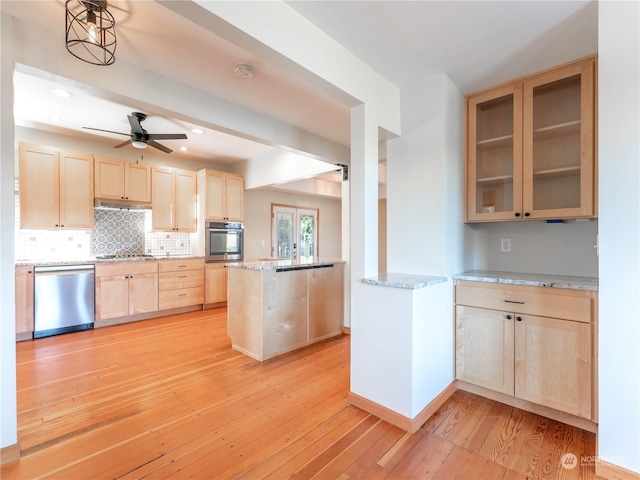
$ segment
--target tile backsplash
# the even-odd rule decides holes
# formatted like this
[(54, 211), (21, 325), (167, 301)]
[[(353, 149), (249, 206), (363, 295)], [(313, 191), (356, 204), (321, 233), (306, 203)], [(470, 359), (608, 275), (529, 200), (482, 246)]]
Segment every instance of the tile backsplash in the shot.
[(19, 201), (16, 195), (16, 222), (15, 257), (16, 261), (46, 260), (52, 261), (61, 260), (83, 260), (98, 255), (124, 253), (142, 253), (160, 256), (183, 255), (190, 255), (190, 235), (185, 233), (161, 232), (151, 232), (151, 211), (137, 211), (94, 209), (94, 230), (64, 230), (20, 229), (19, 222)]

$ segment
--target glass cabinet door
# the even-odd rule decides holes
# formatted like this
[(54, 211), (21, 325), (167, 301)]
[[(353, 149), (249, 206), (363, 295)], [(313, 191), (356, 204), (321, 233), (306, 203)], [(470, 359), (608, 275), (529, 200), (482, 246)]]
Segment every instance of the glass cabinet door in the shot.
[(523, 169), (523, 216), (530, 218), (569, 218), (593, 216), (594, 169), (593, 164), (594, 151), (593, 138), (593, 93), (594, 61), (590, 60), (530, 78), (524, 82)]
[(468, 133), (467, 146), (468, 150), (467, 189), (467, 221), (490, 221), (512, 219), (520, 216), (522, 192), (522, 83), (516, 83), (479, 94), (468, 98)]

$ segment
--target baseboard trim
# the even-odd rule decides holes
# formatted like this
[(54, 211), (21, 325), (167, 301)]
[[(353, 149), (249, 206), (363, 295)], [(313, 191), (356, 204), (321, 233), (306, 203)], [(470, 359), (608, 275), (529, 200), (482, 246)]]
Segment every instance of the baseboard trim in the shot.
[(5, 465), (12, 462), (19, 460), (21, 455), (21, 450), (19, 444), (15, 442), (15, 444), (10, 445), (0, 448), (0, 465)]
[(410, 433), (415, 433), (449, 398), (458, 389), (454, 380), (413, 418), (407, 417), (379, 404), (352, 392), (349, 393), (348, 399), (351, 404), (376, 416)]
[(343, 334), (348, 335), (352, 334), (351, 333), (351, 331), (350, 326), (343, 326), (342, 330)]
[(602, 461), (597, 461), (595, 468), (595, 472), (597, 476), (603, 477), (609, 480), (636, 480), (640, 479), (640, 474), (624, 468), (617, 465)]
[(597, 424), (593, 421), (547, 407), (523, 400), (509, 395), (494, 391), (458, 380), (457, 385), (458, 389), (472, 393), (502, 403), (533, 413), (576, 427), (593, 433), (597, 433)]

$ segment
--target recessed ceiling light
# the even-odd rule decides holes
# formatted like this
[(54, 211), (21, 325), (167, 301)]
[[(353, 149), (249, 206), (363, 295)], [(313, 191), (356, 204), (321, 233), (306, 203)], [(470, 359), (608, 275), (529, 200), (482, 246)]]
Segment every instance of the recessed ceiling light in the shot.
[(187, 147), (183, 146), (179, 148), (181, 149), (179, 150), (183, 151), (187, 151)]
[(64, 98), (68, 98), (72, 97), (72, 94), (68, 91), (63, 89), (57, 88), (53, 88), (55, 89), (51, 89), (51, 93), (57, 96)]
[(198, 134), (204, 134), (204, 130), (203, 130), (199, 128), (195, 128), (191, 130), (193, 132), (191, 133)]

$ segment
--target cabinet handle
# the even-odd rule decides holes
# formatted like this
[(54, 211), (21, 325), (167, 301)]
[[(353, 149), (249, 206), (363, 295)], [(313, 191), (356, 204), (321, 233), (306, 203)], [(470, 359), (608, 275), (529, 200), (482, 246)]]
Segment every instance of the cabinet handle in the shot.
[(509, 320), (511, 320), (512, 319), (512, 315), (508, 314), (507, 316), (506, 314), (506, 319)]
[(516, 212), (515, 215), (516, 217), (520, 217), (520, 212)]
[(507, 299), (503, 300), (507, 303), (518, 304), (523, 304), (526, 302), (522, 301), (505, 300)]
[(531, 216), (530, 215), (530, 213), (529, 212), (525, 212), (524, 216), (527, 217)]
[(179, 296), (187, 296), (187, 294), (186, 293), (183, 293), (179, 294)]
[(517, 316), (516, 319), (518, 321), (522, 321), (523, 319), (523, 317), (521, 316)]
[(187, 278), (187, 276), (180, 276), (177, 278)]

